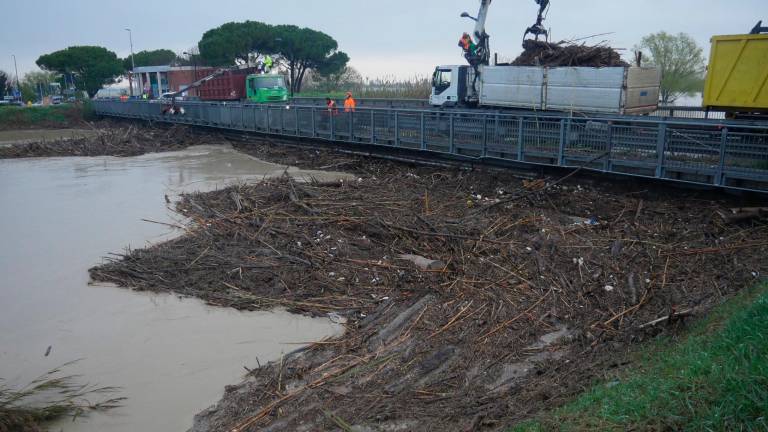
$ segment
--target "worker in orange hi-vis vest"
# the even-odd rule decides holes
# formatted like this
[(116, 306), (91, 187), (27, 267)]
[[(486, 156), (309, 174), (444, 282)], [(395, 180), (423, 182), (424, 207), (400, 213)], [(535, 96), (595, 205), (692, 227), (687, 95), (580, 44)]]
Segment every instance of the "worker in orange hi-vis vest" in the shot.
[(344, 112), (348, 113), (350, 112), (354, 112), (356, 108), (356, 102), (351, 92), (347, 92), (345, 101), (344, 102)]

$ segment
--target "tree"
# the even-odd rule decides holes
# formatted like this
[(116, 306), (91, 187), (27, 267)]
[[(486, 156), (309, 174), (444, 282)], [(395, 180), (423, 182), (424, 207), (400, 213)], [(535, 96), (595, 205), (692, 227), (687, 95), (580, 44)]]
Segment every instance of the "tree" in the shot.
[(74, 74), (77, 78), (75, 82), (78, 89), (87, 91), (92, 98), (102, 86), (114, 83), (116, 78), (123, 74), (123, 64), (114, 52), (110, 51), (105, 48), (96, 46), (74, 46), (63, 50), (41, 56), (36, 63), (42, 69), (63, 74)]
[(341, 70), (334, 73), (324, 75), (316, 71), (312, 71), (305, 74), (305, 78), (303, 84), (304, 88), (308, 86), (312, 89), (327, 93), (343, 91), (351, 91), (358, 92), (362, 89), (364, 82), (362, 75), (357, 70), (350, 66), (346, 66)]
[(315, 30), (289, 25), (274, 26), (259, 22), (247, 21), (240, 23), (228, 23), (206, 32), (198, 45), (202, 59), (207, 63), (214, 66), (227, 66), (250, 63), (265, 55), (272, 55), (276, 57), (277, 63), (285, 66), (288, 71), (292, 94), (300, 91), (306, 72), (316, 70), (325, 75), (337, 73), (345, 67), (349, 60), (348, 55), (338, 50), (338, 44), (331, 36)]
[(6, 90), (9, 82), (8, 75), (7, 73), (1, 70), (0, 71), (0, 99), (4, 98), (6, 94)]
[(292, 94), (300, 92), (305, 75), (309, 70), (316, 70), (323, 75), (337, 73), (347, 65), (349, 58), (346, 53), (339, 51), (337, 42), (327, 34), (308, 28), (301, 28), (291, 25), (275, 26), (275, 31), (277, 35), (277, 52), (284, 63), (289, 73), (290, 89)]
[(33, 71), (25, 74), (21, 81), (21, 86), (25, 101), (30, 100), (36, 100), (40, 99), (42, 91), (42, 96), (49, 96), (53, 90), (50, 84), (57, 83), (61, 84), (61, 75), (53, 72), (41, 71)]
[[(141, 51), (132, 56), (136, 67), (149, 66), (159, 66), (170, 65), (178, 62), (179, 59), (174, 51), (166, 49), (157, 49), (159, 50)], [(131, 70), (133, 66), (130, 55), (127, 58), (123, 60), (123, 68), (126, 70)]]
[(274, 26), (254, 21), (247, 21), (240, 23), (231, 22), (206, 32), (198, 45), (201, 58), (204, 62), (212, 66), (231, 66), (237, 64), (246, 64), (250, 60), (261, 55), (275, 53), (276, 36)]
[(688, 35), (683, 33), (672, 35), (665, 32), (660, 32), (643, 37), (638, 50), (650, 55), (649, 62), (660, 68), (662, 74), (661, 91), (661, 98), (663, 103), (672, 103), (683, 95), (691, 95), (703, 91), (704, 79), (706, 64), (703, 49)]

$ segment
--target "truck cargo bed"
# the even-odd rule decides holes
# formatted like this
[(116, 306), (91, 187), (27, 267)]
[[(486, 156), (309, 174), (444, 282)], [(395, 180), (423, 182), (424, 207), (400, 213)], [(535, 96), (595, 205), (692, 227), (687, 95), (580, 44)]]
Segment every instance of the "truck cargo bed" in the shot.
[[(237, 101), (245, 99), (246, 95), (245, 83), (248, 75), (254, 72), (252, 69), (242, 69), (240, 70), (228, 71), (200, 87), (199, 94), (201, 100), (210, 101)], [(204, 78), (207, 72), (197, 72), (202, 75), (196, 79)]]
[(704, 104), (705, 108), (716, 108), (739, 112), (768, 112), (768, 34), (749, 35), (717, 36), (712, 38), (712, 44), (709, 67), (705, 85)]
[(551, 67), (486, 66), (481, 73), (480, 105), (541, 110), (599, 112), (619, 114), (653, 112), (658, 106), (660, 75), (656, 68), (622, 67), (593, 68), (589, 67)]

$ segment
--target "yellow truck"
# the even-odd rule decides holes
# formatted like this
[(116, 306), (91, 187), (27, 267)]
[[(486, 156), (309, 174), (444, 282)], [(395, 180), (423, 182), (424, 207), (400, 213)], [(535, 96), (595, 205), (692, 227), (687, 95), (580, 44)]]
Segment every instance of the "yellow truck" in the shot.
[(745, 117), (768, 116), (768, 34), (763, 34), (768, 28), (762, 27), (759, 22), (751, 34), (719, 36), (712, 37), (710, 60), (705, 85), (703, 105), (707, 110), (725, 110), (730, 117)]

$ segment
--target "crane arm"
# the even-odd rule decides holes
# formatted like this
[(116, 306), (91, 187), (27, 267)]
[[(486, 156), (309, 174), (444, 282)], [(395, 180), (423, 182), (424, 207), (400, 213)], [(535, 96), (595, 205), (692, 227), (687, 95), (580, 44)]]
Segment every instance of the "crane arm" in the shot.
[(469, 18), (475, 21), (475, 27), (472, 36), (465, 32), (458, 44), (464, 49), (465, 57), (471, 66), (476, 67), (479, 65), (487, 65), (490, 59), (489, 36), (486, 31), (486, 24), (488, 13), (492, 0), (480, 0), (480, 7), (477, 17), (473, 17), (469, 13), (465, 12), (461, 14), (462, 17)]
[(486, 24), (488, 13), (492, 0), (481, 0), (480, 8), (476, 19), (476, 23), (473, 35), (473, 39), (478, 45), (482, 43), (483, 39), (487, 36), (486, 29)]

